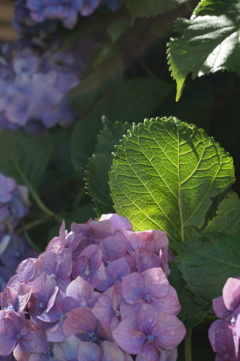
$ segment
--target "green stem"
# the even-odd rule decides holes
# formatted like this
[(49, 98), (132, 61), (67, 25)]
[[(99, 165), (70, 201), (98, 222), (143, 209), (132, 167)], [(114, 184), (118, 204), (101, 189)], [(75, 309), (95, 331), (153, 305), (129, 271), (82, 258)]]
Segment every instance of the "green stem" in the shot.
[(43, 252), (42, 251), (42, 249), (34, 243), (28, 234), (29, 233), (24, 233), (25, 236), (29, 244), (37, 251)]
[(41, 210), (46, 214), (50, 216), (53, 216), (56, 220), (60, 221), (59, 220), (57, 216), (54, 212), (47, 208), (45, 204), (43, 203), (34, 189), (31, 184), (26, 177), (19, 166), (13, 158), (13, 162), (17, 170), (22, 178), (24, 182), (24, 183), (28, 189), (35, 201), (38, 205)]
[(20, 234), (20, 233), (28, 231), (42, 224), (46, 223), (52, 219), (52, 216), (44, 218), (34, 221), (33, 221), (25, 225), (24, 225), (15, 232), (15, 233)]
[(190, 328), (187, 332), (185, 338), (185, 361), (192, 361), (192, 357), (191, 344), (192, 328)]

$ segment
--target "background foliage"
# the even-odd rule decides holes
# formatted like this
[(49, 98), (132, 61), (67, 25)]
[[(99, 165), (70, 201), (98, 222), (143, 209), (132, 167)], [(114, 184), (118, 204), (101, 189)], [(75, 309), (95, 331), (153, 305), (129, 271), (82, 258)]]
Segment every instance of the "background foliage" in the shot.
[[(129, 218), (135, 230), (161, 229), (167, 232), (170, 240), (170, 247), (177, 259), (172, 265), (170, 279), (177, 290), (182, 307), (180, 317), (188, 329), (193, 328), (193, 359), (203, 361), (215, 359), (207, 338), (198, 336), (204, 334), (212, 319), (211, 300), (221, 294), (221, 290), (228, 276), (239, 277), (239, 253), (240, 205), (238, 195), (240, 191), (240, 166), (238, 121), (239, 113), (239, 48), (238, 39), (240, 12), (239, 0), (205, 0), (201, 1), (171, 0), (126, 0), (120, 9), (111, 14), (105, 6), (99, 8), (92, 16), (80, 19), (74, 29), (68, 30), (59, 24), (57, 32), (68, 48), (87, 36), (98, 44), (97, 50), (87, 62), (87, 71), (79, 84), (70, 94), (71, 102), (78, 114), (77, 122), (66, 128), (55, 127), (44, 134), (32, 136), (21, 131), (0, 131), (0, 172), (16, 179), (18, 183), (26, 185), (30, 193), (31, 211), (19, 226), (41, 251), (55, 234), (64, 218), (68, 228), (71, 222), (84, 222), (90, 217), (97, 218), (103, 213), (116, 212)], [(184, 360), (183, 344), (180, 348), (179, 361)]]

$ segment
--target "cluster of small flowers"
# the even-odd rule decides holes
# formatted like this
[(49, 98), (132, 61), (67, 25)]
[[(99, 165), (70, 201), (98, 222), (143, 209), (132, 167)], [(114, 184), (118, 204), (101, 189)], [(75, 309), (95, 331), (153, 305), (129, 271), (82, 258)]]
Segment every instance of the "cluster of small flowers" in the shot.
[(209, 339), (213, 349), (216, 354), (215, 360), (218, 361), (228, 360), (229, 361), (239, 361), (240, 359), (239, 341), (240, 337), (240, 279), (236, 278), (228, 278), (223, 288), (222, 296), (217, 298), (213, 299), (213, 309), (216, 315), (221, 319), (213, 322), (209, 329)]
[(14, 130), (23, 129), (31, 134), (39, 133), (56, 125), (67, 126), (76, 120), (77, 114), (70, 103), (68, 95), (69, 91), (79, 84), (79, 80), (75, 72), (75, 69), (71, 70), (72, 63), (74, 62), (74, 56), (65, 52), (65, 56), (62, 56), (63, 63), (59, 61), (59, 53), (53, 54), (50, 52), (39, 52), (30, 47), (26, 47), (20, 42), (11, 46), (5, 43), (0, 54), (0, 128), (7, 130)]
[(4, 289), (6, 283), (14, 273), (17, 266), (25, 257), (26, 253), (29, 248), (28, 242), (23, 235), (16, 235), (15, 230), (22, 218), (27, 214), (29, 207), (28, 195), (27, 188), (24, 186), (17, 185), (15, 179), (7, 177), (4, 174), (0, 173), (0, 291)]
[(66, 28), (71, 29), (76, 25), (79, 15), (86, 16), (90, 15), (102, 4), (106, 4), (112, 11), (116, 11), (122, 4), (123, 0), (60, 0), (55, 2), (47, 0), (40, 1), (32, 0), (18, 0), (15, 4), (15, 11), (13, 21), (13, 25), (18, 32), (22, 33), (26, 32), (35, 33), (41, 29), (37, 26), (41, 23), (42, 31), (51, 32), (56, 31), (57, 21), (60, 21)]
[(93, 361), (132, 361), (132, 355), (136, 355), (136, 361), (177, 361), (177, 346), (185, 337), (185, 327), (177, 317), (180, 307), (176, 291), (168, 282), (168, 240), (165, 232), (157, 230), (133, 232), (131, 223), (127, 219), (116, 214), (101, 215), (99, 221), (90, 220), (83, 224), (72, 223), (71, 232), (67, 232), (63, 222), (58, 237), (53, 238), (40, 256), (24, 260), (18, 267), (15, 275), (9, 281), (1, 297), (1, 307), (0, 350), (1, 360), (34, 361)]

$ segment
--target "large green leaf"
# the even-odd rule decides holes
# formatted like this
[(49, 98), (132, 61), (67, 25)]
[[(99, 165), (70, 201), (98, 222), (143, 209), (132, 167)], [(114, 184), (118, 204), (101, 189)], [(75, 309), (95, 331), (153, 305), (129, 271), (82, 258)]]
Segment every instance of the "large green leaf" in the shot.
[(172, 89), (172, 85), (167, 82), (154, 79), (144, 78), (137, 78), (119, 83), (117, 88), (95, 105), (90, 113), (83, 119), (78, 122), (73, 129), (71, 143), (71, 158), (74, 169), (79, 172), (83, 172), (88, 159), (94, 151), (97, 140), (97, 135), (101, 128), (101, 118), (103, 114), (110, 119), (116, 120), (122, 122), (138, 122), (140, 118), (148, 117), (152, 115), (155, 109), (159, 107), (169, 94)]
[(172, 10), (178, 6), (190, 0), (146, 0), (127, 0), (127, 4), (130, 9), (132, 16), (141, 18), (144, 17), (156, 16), (166, 12)]
[(236, 235), (232, 236), (216, 232), (212, 232), (200, 236), (194, 240), (186, 243), (186, 247), (182, 250), (179, 251), (178, 257), (181, 263), (180, 269), (189, 289), (197, 295), (209, 301), (221, 295), (223, 286), (229, 277), (240, 277), (240, 236)]
[(211, 204), (211, 197), (215, 196), (231, 185), (234, 180), (234, 169), (232, 159), (215, 141), (212, 137), (208, 137), (203, 130), (183, 122), (173, 117), (167, 118), (146, 119), (144, 123), (134, 127), (121, 141), (121, 145), (117, 146), (115, 157), (110, 175), (110, 187), (115, 208), (118, 213), (130, 219), (134, 226), (135, 230), (161, 229), (167, 232), (171, 240), (175, 242), (185, 240), (185, 228), (192, 226), (199, 228), (203, 226), (206, 213)]
[(120, 139), (130, 126), (130, 123), (122, 123), (118, 122), (114, 123), (111, 122), (105, 117), (102, 118), (103, 128), (101, 132), (98, 137), (98, 143), (96, 146), (96, 151), (90, 159), (87, 165), (87, 169), (86, 186), (89, 194), (92, 198), (97, 208), (99, 216), (103, 213), (109, 213), (114, 212), (112, 200), (110, 196), (110, 191), (108, 182), (109, 178), (108, 174), (111, 168), (112, 160), (113, 156), (112, 153), (116, 144), (118, 144)]
[(203, 0), (195, 11), (194, 15), (190, 20), (179, 18), (176, 22), (175, 27), (175, 31), (181, 35), (171, 39), (168, 45), (168, 56), (171, 74), (176, 81), (177, 85), (176, 101), (180, 98), (184, 85), (185, 80), (188, 74), (192, 72), (192, 79), (207, 74), (216, 72), (220, 70), (240, 71), (239, 59), (240, 55), (239, 40), (240, 16), (240, 4), (238, 0)]
[(0, 171), (6, 175), (15, 178), (19, 184), (23, 184), (29, 187), (37, 188), (51, 157), (53, 149), (53, 144), (49, 135), (43, 135), (34, 137), (20, 132), (12, 132), (0, 131)]

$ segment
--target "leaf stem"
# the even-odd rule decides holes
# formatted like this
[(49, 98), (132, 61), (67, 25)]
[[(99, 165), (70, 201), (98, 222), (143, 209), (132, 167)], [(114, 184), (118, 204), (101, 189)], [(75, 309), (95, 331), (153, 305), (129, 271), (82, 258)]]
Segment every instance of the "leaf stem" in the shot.
[(190, 328), (189, 330), (188, 328), (185, 338), (185, 361), (192, 361), (192, 355), (191, 344), (192, 328)]
[(34, 249), (37, 251), (42, 252), (42, 249), (34, 243), (30, 237), (27, 232), (25, 233), (24, 234), (28, 242), (33, 248)]
[(20, 228), (14, 233), (19, 234), (23, 232), (28, 231), (42, 224), (46, 223), (52, 219), (53, 218), (51, 215), (50, 217), (46, 217), (41, 219), (36, 220), (24, 225), (24, 223), (21, 228)]

